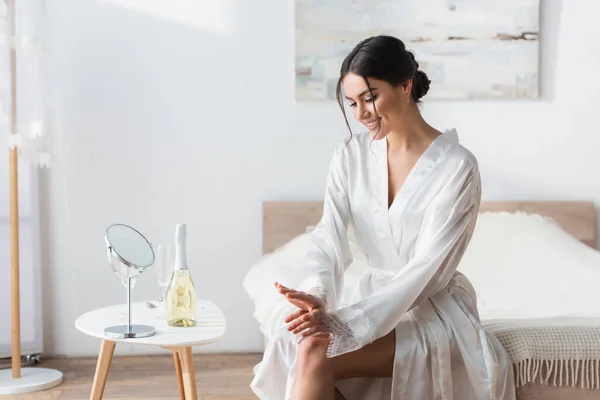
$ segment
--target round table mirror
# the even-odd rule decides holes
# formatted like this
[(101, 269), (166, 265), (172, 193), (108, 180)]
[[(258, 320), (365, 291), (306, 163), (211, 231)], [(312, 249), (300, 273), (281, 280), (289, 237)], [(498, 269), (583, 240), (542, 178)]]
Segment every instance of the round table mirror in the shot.
[(150, 242), (137, 230), (127, 225), (121, 224), (113, 224), (106, 229), (104, 237), (108, 253), (109, 263), (114, 272), (122, 279), (126, 280), (127, 284), (127, 312), (128, 321), (126, 325), (122, 325), (112, 326), (105, 329), (105, 334), (110, 337), (119, 339), (126, 338), (146, 337), (154, 335), (155, 330), (152, 326), (142, 325), (135, 325), (131, 323), (131, 303), (132, 279), (135, 279), (154, 263), (155, 256)]
[(142, 273), (154, 263), (154, 252), (151, 245), (143, 235), (132, 227), (122, 224), (113, 224), (105, 231), (105, 239), (109, 252), (109, 260), (115, 273), (124, 279), (136, 277)]

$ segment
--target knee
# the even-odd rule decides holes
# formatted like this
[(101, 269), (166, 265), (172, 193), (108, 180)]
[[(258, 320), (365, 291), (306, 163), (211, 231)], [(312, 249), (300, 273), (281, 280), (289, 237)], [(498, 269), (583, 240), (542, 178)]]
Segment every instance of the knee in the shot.
[(328, 339), (312, 337), (308, 337), (299, 344), (297, 358), (297, 363), (301, 372), (315, 372), (322, 373), (327, 370), (327, 350), (329, 343)]

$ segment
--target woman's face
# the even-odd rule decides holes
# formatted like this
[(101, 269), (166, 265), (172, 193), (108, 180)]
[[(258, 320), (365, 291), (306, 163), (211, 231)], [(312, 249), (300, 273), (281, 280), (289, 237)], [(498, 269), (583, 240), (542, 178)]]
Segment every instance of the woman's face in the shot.
[(397, 126), (403, 113), (410, 105), (410, 99), (411, 81), (407, 81), (407, 85), (402, 85), (395, 87), (385, 81), (369, 78), (367, 79), (371, 88), (371, 93), (363, 77), (349, 72), (343, 79), (342, 83), (346, 98), (351, 108), (354, 118), (368, 129), (374, 139), (382, 139), (388, 135), (394, 126)]

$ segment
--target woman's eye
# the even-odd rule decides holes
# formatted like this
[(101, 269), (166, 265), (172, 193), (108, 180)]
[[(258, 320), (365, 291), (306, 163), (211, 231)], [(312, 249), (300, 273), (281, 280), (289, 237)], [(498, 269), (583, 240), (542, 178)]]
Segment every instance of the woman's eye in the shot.
[(349, 104), (349, 107), (355, 107), (356, 105), (356, 103), (353, 103)]
[(376, 94), (375, 96), (374, 96), (371, 98), (366, 99), (365, 101), (367, 102), (371, 102), (376, 100), (377, 98)]

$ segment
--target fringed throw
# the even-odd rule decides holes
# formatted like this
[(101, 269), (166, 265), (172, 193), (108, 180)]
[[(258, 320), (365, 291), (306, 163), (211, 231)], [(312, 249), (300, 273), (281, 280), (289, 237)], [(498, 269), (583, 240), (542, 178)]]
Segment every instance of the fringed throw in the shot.
[(528, 359), (514, 364), (516, 381), (515, 382), (517, 387), (523, 386), (531, 382), (538, 382), (546, 385), (578, 387), (590, 389), (600, 389), (600, 360), (546, 360)]
[(578, 325), (569, 320), (567, 324), (560, 326), (532, 326), (522, 327), (508, 326), (499, 322), (484, 324), (485, 330), (494, 334), (502, 344), (509, 354), (513, 363), (517, 388), (533, 381), (548, 385), (578, 387), (592, 389), (600, 389), (600, 325), (591, 324), (587, 325)]

